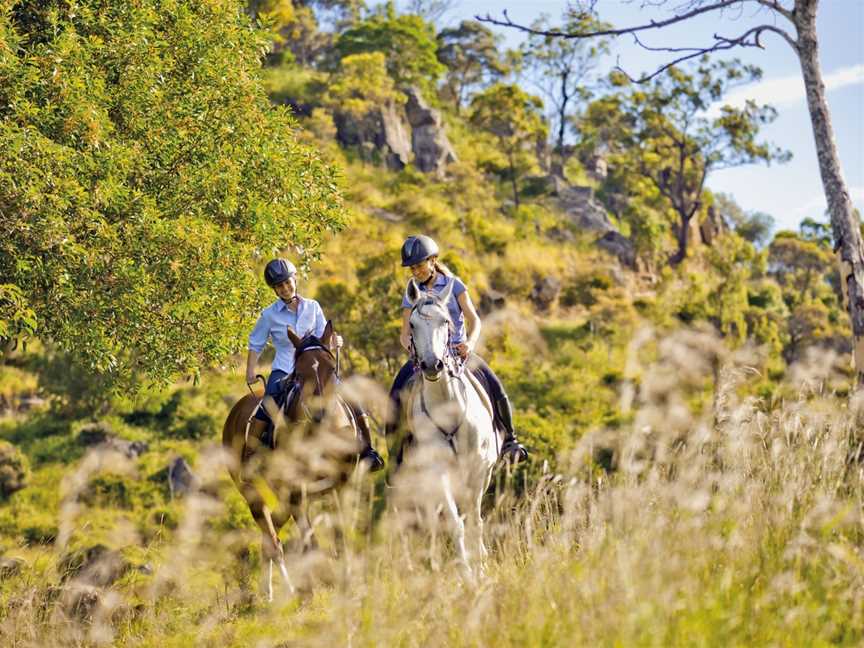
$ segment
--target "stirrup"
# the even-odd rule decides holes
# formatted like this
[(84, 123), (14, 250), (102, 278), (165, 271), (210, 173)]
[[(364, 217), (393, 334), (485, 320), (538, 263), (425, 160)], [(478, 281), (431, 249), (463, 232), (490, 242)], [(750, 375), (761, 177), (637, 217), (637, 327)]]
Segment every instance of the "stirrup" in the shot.
[(500, 458), (506, 459), (512, 463), (517, 463), (528, 459), (528, 452), (526, 448), (513, 437), (504, 441), (500, 449)]

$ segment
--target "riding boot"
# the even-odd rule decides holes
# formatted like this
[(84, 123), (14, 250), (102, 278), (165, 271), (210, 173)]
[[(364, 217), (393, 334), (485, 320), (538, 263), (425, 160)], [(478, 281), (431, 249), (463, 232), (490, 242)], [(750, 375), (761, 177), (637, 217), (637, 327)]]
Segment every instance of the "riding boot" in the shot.
[(514, 463), (527, 459), (528, 455), (527, 449), (521, 444), (517, 440), (512, 421), (512, 407), (508, 397), (505, 394), (496, 401), (497, 412), (504, 434), (501, 449), (501, 456)]
[(361, 460), (367, 460), (370, 472), (375, 472), (384, 468), (384, 462), (382, 458), (372, 446), (371, 439), (371, 431), (369, 421), (369, 416), (358, 406), (351, 405), (352, 409), (357, 425), (361, 448), (359, 455)]

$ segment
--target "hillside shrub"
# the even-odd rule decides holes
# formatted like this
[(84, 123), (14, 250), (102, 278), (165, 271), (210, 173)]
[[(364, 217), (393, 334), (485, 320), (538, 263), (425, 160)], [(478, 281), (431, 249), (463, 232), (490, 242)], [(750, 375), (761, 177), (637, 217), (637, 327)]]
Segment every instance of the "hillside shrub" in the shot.
[(0, 441), (0, 500), (4, 500), (14, 493), (26, 487), (29, 481), (30, 475), (29, 463), (20, 450), (8, 442)]

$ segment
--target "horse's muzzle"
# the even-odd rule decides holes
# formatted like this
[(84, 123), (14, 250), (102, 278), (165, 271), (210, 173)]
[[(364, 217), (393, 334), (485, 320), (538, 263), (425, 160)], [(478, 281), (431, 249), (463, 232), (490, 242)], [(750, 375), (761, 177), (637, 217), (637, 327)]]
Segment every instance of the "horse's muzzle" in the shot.
[(420, 360), (420, 367), (426, 379), (434, 381), (438, 379), (441, 373), (444, 369), (444, 362), (440, 359), (434, 359), (434, 361)]

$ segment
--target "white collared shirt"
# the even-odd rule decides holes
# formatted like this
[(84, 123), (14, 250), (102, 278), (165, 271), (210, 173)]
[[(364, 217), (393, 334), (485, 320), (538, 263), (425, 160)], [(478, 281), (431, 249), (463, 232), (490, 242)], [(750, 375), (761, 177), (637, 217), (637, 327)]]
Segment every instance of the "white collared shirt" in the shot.
[(286, 334), (289, 325), (301, 338), (310, 333), (319, 337), (323, 334), (326, 324), (322, 308), (316, 300), (303, 298), (298, 295), (296, 312), (292, 312), (280, 298), (262, 311), (249, 337), (249, 349), (261, 354), (270, 338), (276, 351), (271, 370), (281, 370), (291, 374), (294, 369), (295, 348)]

